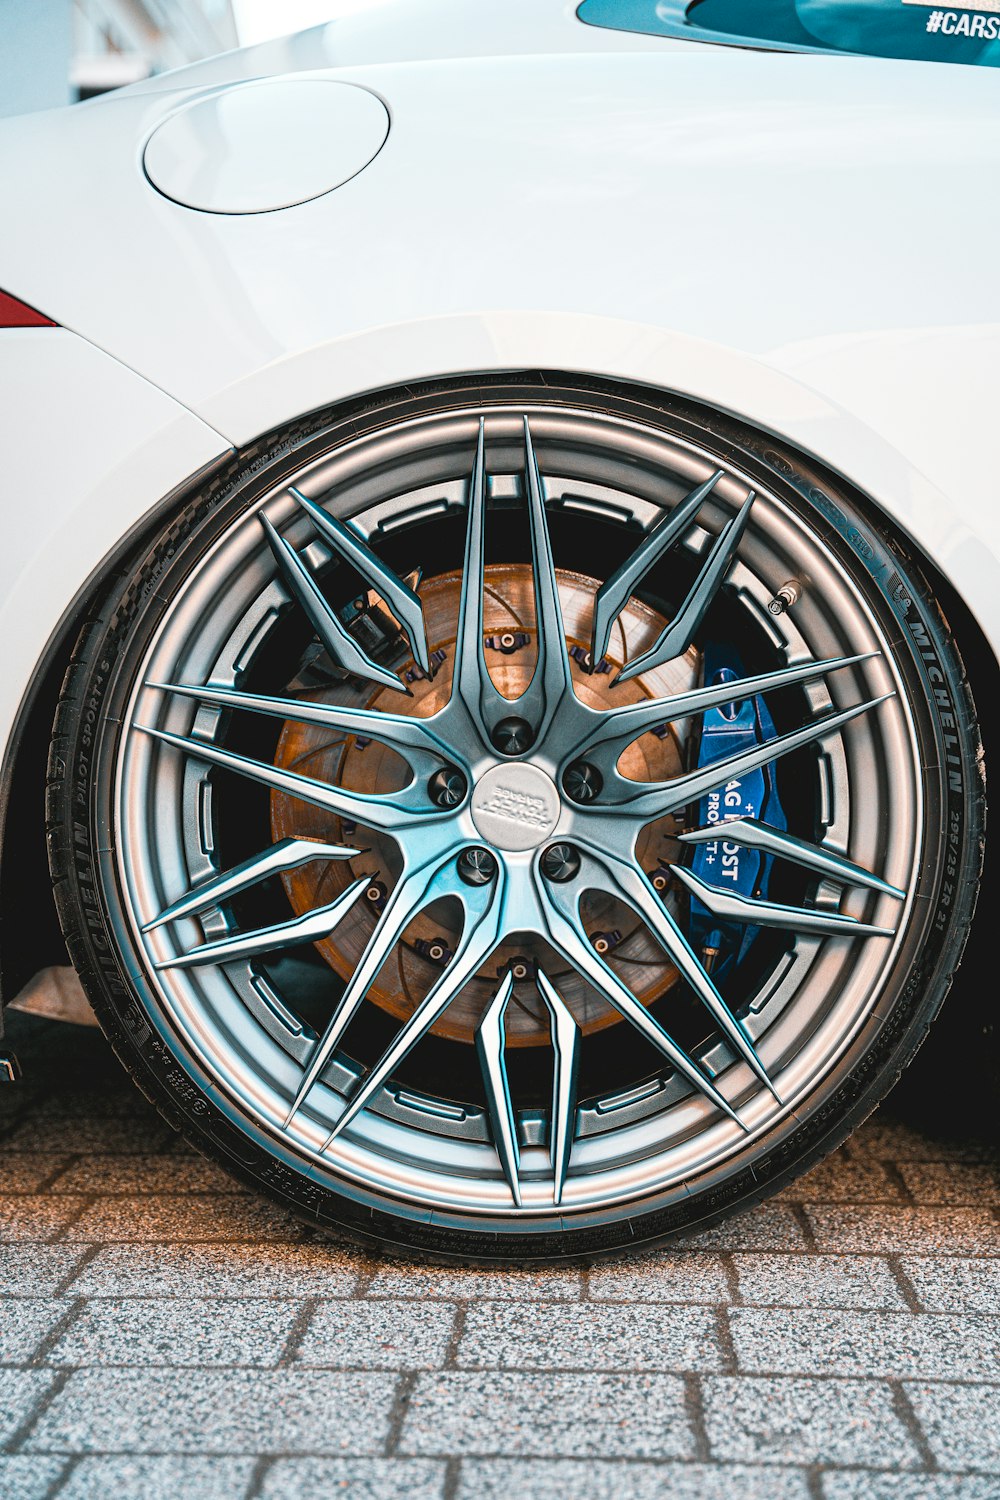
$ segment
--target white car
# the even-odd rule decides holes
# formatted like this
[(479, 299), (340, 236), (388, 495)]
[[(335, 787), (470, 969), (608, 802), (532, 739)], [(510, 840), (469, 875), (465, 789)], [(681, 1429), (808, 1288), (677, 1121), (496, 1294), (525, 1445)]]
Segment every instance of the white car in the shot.
[(1000, 351), (1000, 23), (995, 4), (941, 10), (909, 0), (621, 0), (398, 0), (350, 19), (0, 128), (2, 452), (3, 971), (6, 998), (68, 952), (103, 1027), (138, 1084), (194, 1145), (321, 1228), (417, 1253), (509, 1262), (587, 1256), (650, 1244), (761, 1199), (821, 1158), (874, 1107), (918, 1047), (946, 994), (970, 928), (984, 856), (983, 732), (999, 702), (1000, 532), (996, 452)]

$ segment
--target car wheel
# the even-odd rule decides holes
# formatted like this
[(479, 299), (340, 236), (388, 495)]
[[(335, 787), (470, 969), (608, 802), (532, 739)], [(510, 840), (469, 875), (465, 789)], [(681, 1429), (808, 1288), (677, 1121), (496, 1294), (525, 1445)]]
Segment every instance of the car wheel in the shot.
[(551, 1260), (645, 1246), (762, 1199), (834, 1147), (877, 1103), (921, 1041), (947, 990), (973, 912), (982, 852), (984, 794), (974, 710), (955, 644), (916, 561), (869, 505), (813, 462), (727, 417), (649, 392), (528, 376), (410, 389), (314, 417), (255, 446), (174, 515), (85, 629), (66, 681), (52, 745), (49, 814), (52, 871), (67, 944), (103, 1026), (135, 1080), (194, 1145), (319, 1227), (406, 1251), (476, 1260)]

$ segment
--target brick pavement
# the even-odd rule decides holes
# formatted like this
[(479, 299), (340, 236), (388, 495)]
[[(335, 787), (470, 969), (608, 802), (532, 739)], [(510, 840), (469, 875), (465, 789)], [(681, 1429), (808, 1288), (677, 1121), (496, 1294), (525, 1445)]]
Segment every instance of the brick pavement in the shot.
[(351, 1495), (352, 1500), (493, 1500), (999, 1500), (1000, 1480), (1000, 1152), (982, 1140), (933, 1139), (882, 1110), (838, 1155), (770, 1204), (667, 1252), (587, 1270), (475, 1271), (407, 1265), (326, 1244), (272, 1207), (246, 1195), (176, 1140), (123, 1077), (99, 1034), (12, 1017), (28, 1081), (0, 1094), (0, 1494), (7, 1500), (190, 1497), (195, 1500)]

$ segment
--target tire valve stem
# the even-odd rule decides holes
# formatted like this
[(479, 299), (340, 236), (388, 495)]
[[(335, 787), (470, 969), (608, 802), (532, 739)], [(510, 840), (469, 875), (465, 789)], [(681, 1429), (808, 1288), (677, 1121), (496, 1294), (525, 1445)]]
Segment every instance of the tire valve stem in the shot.
[(771, 615), (777, 617), (793, 607), (798, 601), (801, 596), (802, 591), (800, 583), (794, 579), (783, 584), (768, 604), (767, 609)]
[(706, 973), (710, 975), (714, 969), (718, 956), (719, 951), (718, 947), (710, 946), (704, 946), (701, 953), (702, 963)]

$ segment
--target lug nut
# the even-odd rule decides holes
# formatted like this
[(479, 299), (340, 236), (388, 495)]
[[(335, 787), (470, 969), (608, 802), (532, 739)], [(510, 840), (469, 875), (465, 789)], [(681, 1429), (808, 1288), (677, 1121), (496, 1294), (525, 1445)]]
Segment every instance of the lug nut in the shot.
[(534, 739), (534, 732), (531, 725), (526, 720), (516, 717), (509, 717), (501, 720), (496, 726), (492, 734), (492, 742), (495, 748), (503, 754), (509, 756), (523, 755), (531, 746)]
[(497, 862), (493, 854), (485, 848), (477, 847), (463, 851), (458, 860), (458, 873), (464, 882), (471, 885), (484, 885), (489, 883), (495, 878), (497, 871)]
[(432, 800), (440, 807), (451, 808), (460, 804), (467, 794), (467, 780), (463, 773), (455, 767), (445, 767), (433, 773), (429, 783), (429, 790)]
[(563, 786), (568, 797), (577, 803), (586, 804), (598, 796), (603, 786), (603, 778), (597, 768), (584, 760), (579, 760), (570, 765), (564, 775)]
[(540, 865), (543, 873), (550, 881), (563, 882), (573, 879), (579, 871), (581, 862), (579, 852), (570, 844), (560, 843), (551, 845), (545, 849), (541, 857)]

